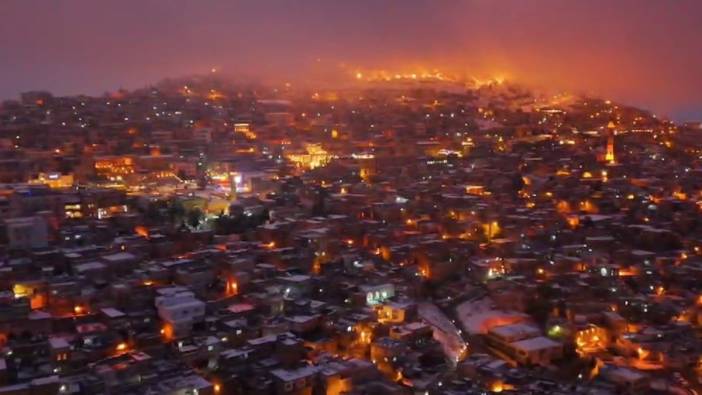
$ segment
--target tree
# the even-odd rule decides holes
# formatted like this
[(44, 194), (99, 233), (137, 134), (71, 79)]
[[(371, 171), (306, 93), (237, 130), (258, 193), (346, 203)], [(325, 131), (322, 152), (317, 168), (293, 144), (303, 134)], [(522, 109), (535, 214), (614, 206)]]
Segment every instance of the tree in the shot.
[(204, 217), (204, 215), (201, 209), (197, 208), (194, 208), (188, 212), (187, 215), (187, 223), (190, 227), (195, 228), (197, 228)]
[(151, 223), (156, 223), (162, 221), (161, 209), (160, 205), (156, 202), (150, 202), (146, 208), (144, 215), (147, 220)]
[(182, 219), (185, 214), (185, 208), (180, 200), (174, 199), (176, 200), (172, 200), (168, 207), (168, 214), (169, 218), (172, 223), (179, 223)]

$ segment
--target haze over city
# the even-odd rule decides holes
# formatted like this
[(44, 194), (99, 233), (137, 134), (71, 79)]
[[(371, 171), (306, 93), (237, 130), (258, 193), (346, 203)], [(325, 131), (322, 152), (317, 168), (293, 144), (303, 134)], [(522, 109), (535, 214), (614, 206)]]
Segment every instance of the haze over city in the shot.
[(435, 69), (484, 77), (500, 74), (521, 83), (550, 89), (590, 93), (635, 104), (680, 121), (702, 118), (702, 51), (700, 47), (702, 3), (694, 0), (663, 2), (626, 0), (613, 2), (604, 0), (569, 2), (550, 0), (520, 1), (432, 1), (414, 0), (394, 2), (361, 1), (345, 2), (315, 1), (218, 1), (208, 2), (132, 0), (104, 3), (89, 1), (53, 2), (31, 1), (7, 1), (0, 3), (0, 98), (12, 98), (22, 91), (45, 88), (59, 94), (97, 94), (118, 89), (142, 87), (165, 78), (202, 73), (216, 66), (224, 75), (281, 81), (325, 81), (339, 83), (354, 69)]

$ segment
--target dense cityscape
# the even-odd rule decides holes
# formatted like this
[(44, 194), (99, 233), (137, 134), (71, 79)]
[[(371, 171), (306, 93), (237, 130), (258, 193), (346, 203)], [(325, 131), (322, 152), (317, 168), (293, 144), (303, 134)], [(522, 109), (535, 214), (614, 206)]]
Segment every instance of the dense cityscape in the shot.
[(439, 72), (353, 71), (343, 88), (314, 90), (289, 83), (274, 85), (231, 83), (214, 69), (206, 75), (166, 80), (143, 89), (118, 91), (98, 96), (56, 96), (44, 91), (27, 92), (0, 106), (0, 235), (0, 394), (484, 394), (501, 392), (519, 394), (697, 394), (701, 385), (702, 267), (702, 124), (670, 122), (644, 110), (592, 96), (543, 94), (502, 78), (462, 79)]

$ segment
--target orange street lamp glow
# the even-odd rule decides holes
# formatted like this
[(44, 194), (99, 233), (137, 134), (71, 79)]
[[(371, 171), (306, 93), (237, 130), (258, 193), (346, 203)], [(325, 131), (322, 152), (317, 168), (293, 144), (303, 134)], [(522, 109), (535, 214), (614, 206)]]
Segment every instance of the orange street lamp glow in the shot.
[(120, 353), (125, 352), (128, 348), (128, 346), (126, 342), (120, 342), (116, 347), (116, 351)]

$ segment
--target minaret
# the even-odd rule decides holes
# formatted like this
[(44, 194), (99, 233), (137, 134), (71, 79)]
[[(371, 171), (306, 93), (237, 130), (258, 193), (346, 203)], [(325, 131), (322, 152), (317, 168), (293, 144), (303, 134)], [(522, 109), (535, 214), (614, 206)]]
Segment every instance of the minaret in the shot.
[(608, 164), (615, 164), (616, 162), (614, 148), (615, 125), (611, 120), (607, 126), (608, 132), (608, 136), (606, 149), (605, 160)]

